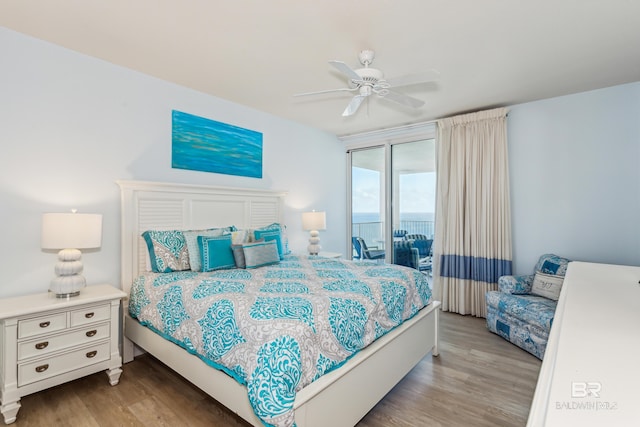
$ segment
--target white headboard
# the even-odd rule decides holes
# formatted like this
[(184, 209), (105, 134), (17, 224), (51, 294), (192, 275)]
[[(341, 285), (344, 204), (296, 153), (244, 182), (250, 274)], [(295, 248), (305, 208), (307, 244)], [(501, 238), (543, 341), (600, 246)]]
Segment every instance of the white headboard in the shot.
[(240, 229), (258, 228), (276, 222), (282, 223), (285, 192), (267, 190), (149, 182), (135, 181), (116, 181), (121, 190), (121, 287), (128, 294), (132, 283), (139, 274), (144, 271), (146, 263), (146, 246), (141, 236), (144, 231), (151, 229), (161, 230), (176, 229), (202, 229), (220, 226), (234, 225)]

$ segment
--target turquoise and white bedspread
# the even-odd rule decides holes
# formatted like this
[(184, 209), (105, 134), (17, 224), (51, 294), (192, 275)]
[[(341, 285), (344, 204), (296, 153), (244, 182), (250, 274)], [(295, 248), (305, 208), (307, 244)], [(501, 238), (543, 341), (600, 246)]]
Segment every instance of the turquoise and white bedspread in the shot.
[(331, 259), (288, 256), (278, 264), (251, 270), (237, 269), (199, 273), (188, 271), (169, 273), (148, 273), (138, 278), (132, 286), (129, 307), (130, 314), (145, 325), (199, 357), (208, 364), (224, 371), (247, 387), (250, 402), (256, 414), (267, 425), (294, 426), (293, 406), (296, 392), (324, 374), (340, 366), (351, 356), (414, 315), (430, 302), (431, 290), (425, 276), (417, 270), (392, 265), (360, 263)]

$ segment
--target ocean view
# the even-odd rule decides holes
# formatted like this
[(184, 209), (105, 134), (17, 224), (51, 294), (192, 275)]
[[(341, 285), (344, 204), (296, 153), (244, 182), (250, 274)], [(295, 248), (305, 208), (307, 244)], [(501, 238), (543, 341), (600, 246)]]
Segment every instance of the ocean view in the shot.
[[(400, 213), (400, 221), (426, 221), (430, 222), (434, 221), (434, 213), (430, 212), (431, 213)], [(354, 212), (352, 215), (352, 223), (359, 223), (380, 222), (380, 213), (370, 213)]]

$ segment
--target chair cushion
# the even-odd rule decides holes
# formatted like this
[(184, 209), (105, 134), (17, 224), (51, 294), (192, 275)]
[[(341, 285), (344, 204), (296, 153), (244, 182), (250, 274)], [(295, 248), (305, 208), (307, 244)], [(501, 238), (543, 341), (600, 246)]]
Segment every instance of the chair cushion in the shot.
[(491, 291), (486, 293), (486, 299), (487, 305), (495, 308), (508, 323), (509, 318), (513, 318), (517, 321), (534, 325), (549, 332), (552, 324), (557, 304), (557, 301), (534, 295), (519, 295), (507, 294), (496, 291)]
[(532, 283), (535, 275), (528, 275), (514, 276), (508, 275), (510, 276), (501, 276), (498, 280), (498, 290), (504, 293), (517, 295), (518, 294), (529, 294), (531, 290)]

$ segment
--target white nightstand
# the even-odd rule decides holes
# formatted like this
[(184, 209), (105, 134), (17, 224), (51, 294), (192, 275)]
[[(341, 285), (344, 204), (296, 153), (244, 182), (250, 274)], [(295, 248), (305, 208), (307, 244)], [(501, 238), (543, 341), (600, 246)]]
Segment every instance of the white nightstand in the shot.
[(6, 424), (14, 422), (20, 407), (20, 397), (100, 371), (106, 370), (111, 385), (117, 385), (121, 372), (122, 359), (119, 348), (120, 315), (119, 311), (121, 299), (127, 296), (124, 292), (109, 285), (98, 285), (85, 287), (78, 297), (59, 299), (50, 293), (45, 293), (4, 299), (0, 299), (0, 340), (2, 347), (0, 354), (0, 409)]

